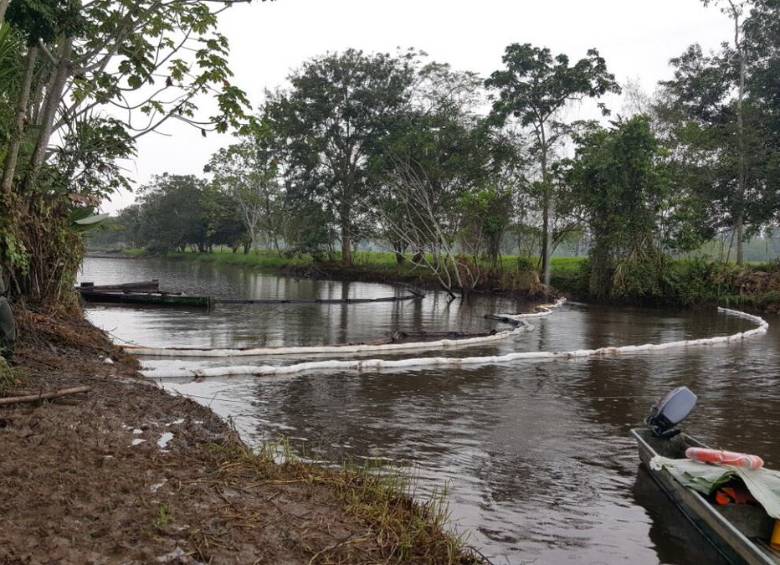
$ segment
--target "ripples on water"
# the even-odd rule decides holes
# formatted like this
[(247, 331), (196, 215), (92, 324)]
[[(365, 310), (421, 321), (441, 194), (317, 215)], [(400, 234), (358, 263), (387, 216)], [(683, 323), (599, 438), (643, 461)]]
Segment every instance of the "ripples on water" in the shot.
[[(627, 431), (642, 420), (653, 401), (675, 386), (687, 385), (698, 394), (701, 402), (685, 427), (711, 445), (760, 453), (773, 467), (780, 467), (780, 353), (780, 319), (770, 318), (769, 334), (741, 344), (667, 351), (632, 357), (518, 363), (513, 365), (456, 370), (431, 369), (399, 372), (309, 374), (283, 377), (210, 379), (164, 383), (174, 391), (191, 396), (234, 421), (245, 440), (255, 445), (285, 435), (304, 447), (311, 457), (327, 461), (365, 457), (383, 458), (414, 470), (423, 493), (447, 483), (455, 529), (470, 532), (470, 541), (497, 563), (611, 563), (630, 559), (634, 563), (717, 563), (717, 557), (642, 472), (638, 472), (638, 455)], [(422, 301), (349, 305), (220, 306), (211, 311), (90, 306), (87, 316), (121, 340), (151, 346), (233, 347), (332, 344), (378, 338), (396, 329), (438, 331), (453, 329), (478, 330), (495, 327), (483, 314), (518, 311), (519, 304), (493, 297), (481, 297), (463, 305), (434, 292)], [(493, 355), (519, 350), (565, 350), (680, 340), (734, 333), (751, 327), (751, 323), (711, 312), (688, 312), (572, 306), (534, 322), (535, 331), (489, 347), (464, 349), (451, 355)], [(160, 278), (163, 287), (215, 296), (252, 298), (367, 298), (404, 293), (390, 286), (289, 279), (207, 264), (159, 260), (87, 259), (81, 279), (104, 283)], [(225, 364), (225, 360), (157, 360), (148, 362), (181, 366)]]

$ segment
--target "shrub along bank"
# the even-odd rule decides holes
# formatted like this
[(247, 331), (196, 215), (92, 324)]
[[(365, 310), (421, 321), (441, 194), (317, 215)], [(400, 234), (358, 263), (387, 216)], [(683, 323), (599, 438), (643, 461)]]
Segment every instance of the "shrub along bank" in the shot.
[[(780, 312), (780, 262), (741, 266), (698, 259), (675, 260), (660, 258), (653, 262), (623, 262), (611, 274), (611, 286), (601, 299), (619, 303), (659, 306), (677, 306), (686, 307), (711, 304), (759, 310), (766, 312)], [(564, 261), (553, 272), (552, 284), (556, 289), (583, 300), (594, 300), (593, 294), (590, 289), (591, 275), (590, 262), (585, 259)]]

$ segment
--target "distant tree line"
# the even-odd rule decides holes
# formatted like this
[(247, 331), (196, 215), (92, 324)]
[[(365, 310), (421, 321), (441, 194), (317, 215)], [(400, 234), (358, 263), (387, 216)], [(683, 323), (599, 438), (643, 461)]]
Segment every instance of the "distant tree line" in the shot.
[[(507, 46), (501, 67), (486, 79), (430, 60), (415, 49), (391, 54), (349, 50), (308, 60), (289, 77), (290, 87), (267, 93), (266, 101), (232, 145), (215, 153), (205, 168), (205, 177), (161, 175), (142, 189), (139, 203), (123, 211), (119, 219), (131, 243), (159, 250), (229, 246), (237, 250), (265, 246), (282, 252), (337, 256), (346, 265), (352, 265), (355, 243), (371, 239), (394, 251), (400, 264), (412, 256), (432, 270), (446, 289), (471, 289), (486, 270), (499, 269), (502, 250), (508, 242), (539, 257), (539, 270), (549, 283), (550, 256), (559, 244), (573, 235), (589, 240), (591, 292), (607, 296), (616, 285), (660, 285), (669, 255), (693, 250), (716, 237), (730, 237), (727, 257), (743, 262), (745, 240), (777, 225), (780, 208), (780, 4), (777, 0), (716, 2), (733, 24), (733, 38), (710, 54), (695, 43), (671, 61), (675, 75), (650, 95), (629, 84), (624, 96), (629, 103), (620, 114), (612, 114), (604, 101), (622, 91), (596, 48), (577, 60), (526, 43)], [(595, 106), (607, 120), (566, 120), (564, 110), (579, 100)]]

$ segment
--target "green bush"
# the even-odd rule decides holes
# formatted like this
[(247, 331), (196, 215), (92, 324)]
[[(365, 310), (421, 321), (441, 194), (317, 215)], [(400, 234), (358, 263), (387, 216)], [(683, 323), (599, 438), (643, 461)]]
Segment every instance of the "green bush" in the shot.
[(665, 295), (664, 274), (668, 263), (662, 255), (652, 256), (626, 260), (618, 264), (612, 276), (612, 287), (610, 291), (610, 297), (617, 300), (630, 302), (637, 301), (654, 303), (662, 300)]
[(523, 273), (536, 271), (536, 262), (529, 257), (521, 256), (517, 256), (516, 263), (517, 271)]

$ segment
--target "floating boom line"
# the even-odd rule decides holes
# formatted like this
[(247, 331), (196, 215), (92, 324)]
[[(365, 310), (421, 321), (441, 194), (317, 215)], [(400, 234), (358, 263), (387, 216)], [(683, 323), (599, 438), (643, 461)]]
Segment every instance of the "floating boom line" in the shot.
[(225, 358), (249, 356), (254, 357), (262, 356), (340, 354), (377, 353), (418, 350), (443, 349), (453, 349), (486, 344), (507, 339), (517, 334), (533, 330), (534, 326), (526, 322), (515, 325), (513, 329), (499, 332), (489, 335), (484, 335), (467, 338), (403, 343), (367, 344), (316, 346), (298, 346), (234, 349), (162, 348), (153, 348), (138, 346), (123, 346), (126, 352), (137, 355), (159, 357), (214, 357)]
[(157, 379), (197, 377), (250, 376), (264, 376), (297, 374), (315, 371), (373, 371), (407, 369), (422, 367), (442, 367), (457, 368), (477, 366), (500, 365), (524, 361), (591, 358), (638, 354), (728, 343), (734, 343), (766, 333), (769, 325), (763, 318), (740, 311), (719, 307), (718, 312), (745, 319), (757, 324), (756, 328), (731, 335), (655, 344), (604, 347), (600, 348), (558, 352), (537, 351), (533, 352), (517, 352), (494, 356), (456, 358), (442, 357), (432, 357), (395, 360), (373, 359), (348, 361), (334, 360), (306, 362), (282, 366), (263, 365), (251, 366), (232, 366), (195, 369), (149, 369), (140, 371), (144, 376)]
[(553, 304), (539, 305), (536, 313), (493, 316), (487, 317), (512, 325), (513, 329), (486, 335), (456, 339), (447, 339), (401, 343), (338, 345), (270, 347), (256, 348), (158, 348), (139, 346), (123, 346), (126, 352), (141, 356), (179, 358), (185, 357), (216, 358), (311, 355), (332, 354), (357, 354), (440, 349), (446, 350), (483, 345), (507, 339), (523, 332), (531, 331), (535, 328), (524, 320), (528, 318), (536, 318), (549, 315), (564, 303), (566, 299), (560, 299)]

